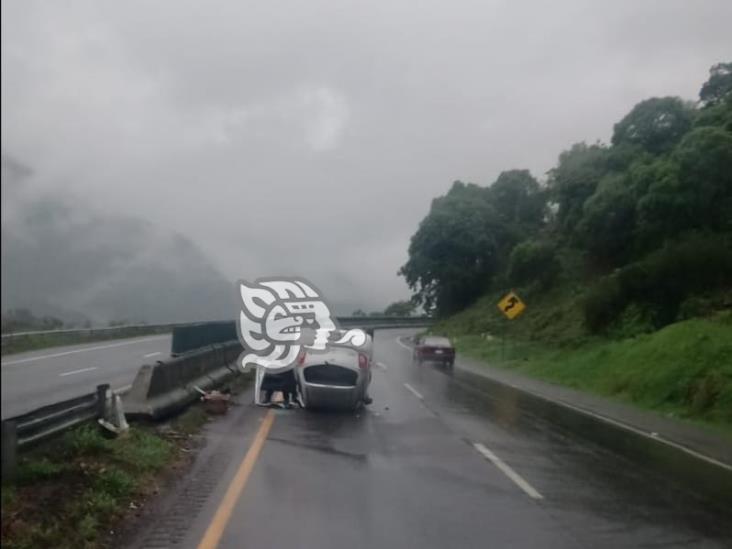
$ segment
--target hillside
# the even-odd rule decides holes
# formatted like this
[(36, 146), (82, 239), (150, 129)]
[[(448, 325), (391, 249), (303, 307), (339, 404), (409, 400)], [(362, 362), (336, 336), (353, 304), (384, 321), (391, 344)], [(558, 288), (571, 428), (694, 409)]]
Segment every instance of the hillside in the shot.
[[(732, 433), (732, 310), (722, 310), (702, 318), (693, 317), (673, 323), (661, 329), (627, 336), (619, 332), (613, 336), (593, 336), (584, 331), (579, 304), (582, 300), (554, 292), (543, 297), (528, 298), (526, 312), (513, 321), (505, 320), (496, 307), (497, 296), (487, 296), (465, 311), (435, 325), (431, 331), (451, 336), (459, 351), (493, 365), (513, 369), (530, 376), (615, 398), (676, 417), (710, 423)], [(633, 321), (624, 326), (628, 332), (638, 329)]]
[(203, 252), (185, 236), (164, 231), (153, 224), (125, 214), (103, 215), (89, 207), (79, 197), (56, 193), (36, 184), (33, 170), (3, 154), (2, 163), (2, 294), (3, 312), (13, 309), (28, 309), (37, 316), (55, 317), (67, 324), (122, 322), (168, 322), (231, 318), (234, 312), (231, 308), (233, 287), (216, 269)]
[[(409, 259), (400, 271), (414, 292), (413, 299), (441, 319), (432, 330), (454, 337), (462, 351), (552, 381), (635, 402), (639, 405), (732, 428), (732, 176), (732, 62), (714, 65), (696, 103), (676, 97), (655, 97), (640, 102), (614, 126), (611, 143), (576, 143), (562, 153), (545, 181), (538, 181), (525, 169), (504, 170), (490, 186), (456, 181), (446, 195), (436, 198), (410, 243)], [(507, 322), (495, 305), (508, 290), (515, 290), (529, 307), (514, 321)], [(505, 354), (499, 342), (506, 337)]]

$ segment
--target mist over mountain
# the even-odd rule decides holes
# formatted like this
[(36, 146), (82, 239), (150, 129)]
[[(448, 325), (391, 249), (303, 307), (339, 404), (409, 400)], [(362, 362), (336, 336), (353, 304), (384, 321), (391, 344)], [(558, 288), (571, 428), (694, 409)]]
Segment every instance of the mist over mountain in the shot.
[(2, 154), (2, 309), (27, 308), (35, 314), (56, 316), (68, 322), (88, 318), (94, 323), (121, 321), (153, 323), (233, 318), (236, 312), (235, 287), (213, 265), (204, 252), (183, 235), (164, 231), (148, 221), (121, 214), (116, 216), (102, 215), (87, 206), (82, 197), (48, 190), (30, 166), (8, 155)]

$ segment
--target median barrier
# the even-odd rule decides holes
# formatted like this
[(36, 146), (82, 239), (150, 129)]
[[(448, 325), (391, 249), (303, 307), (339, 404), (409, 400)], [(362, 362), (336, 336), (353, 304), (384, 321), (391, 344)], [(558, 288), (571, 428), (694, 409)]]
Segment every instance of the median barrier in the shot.
[(237, 339), (237, 329), (235, 321), (216, 321), (212, 322), (204, 322), (174, 327), (172, 332), (171, 353), (172, 356), (177, 356), (215, 344), (221, 344)]
[(230, 341), (225, 343), (214, 344), (164, 361), (143, 365), (138, 372), (129, 390), (123, 397), (123, 403), (126, 416), (133, 419), (140, 418), (156, 420), (166, 417), (182, 409), (200, 397), (197, 389), (206, 390), (219, 386), (235, 376), (239, 372), (236, 362), (242, 350), (239, 341)]
[[(236, 321), (216, 321), (174, 326), (172, 330), (171, 356), (176, 357), (210, 345), (237, 339), (238, 333)], [(425, 327), (432, 323), (432, 319), (428, 317), (391, 317), (387, 316), (349, 317), (342, 316), (337, 318), (339, 324), (342, 329), (360, 328), (366, 330), (395, 329)]]

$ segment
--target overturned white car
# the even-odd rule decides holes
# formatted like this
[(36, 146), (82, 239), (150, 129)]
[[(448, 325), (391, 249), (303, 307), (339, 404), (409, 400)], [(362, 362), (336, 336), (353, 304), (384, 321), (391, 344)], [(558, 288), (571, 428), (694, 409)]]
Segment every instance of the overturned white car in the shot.
[(370, 335), (367, 335), (365, 344), (358, 347), (330, 343), (325, 351), (315, 351), (303, 350), (298, 359), (296, 370), (301, 404), (306, 408), (339, 409), (355, 410), (365, 404), (371, 404), (371, 399), (368, 390), (372, 374), (373, 340)]

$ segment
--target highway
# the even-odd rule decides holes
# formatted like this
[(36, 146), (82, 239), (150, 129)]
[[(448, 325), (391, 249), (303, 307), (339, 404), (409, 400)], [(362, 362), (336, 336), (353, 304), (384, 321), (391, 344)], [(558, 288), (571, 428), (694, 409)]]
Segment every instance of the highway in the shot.
[(180, 479), (170, 493), (144, 510), (141, 528), (125, 544), (131, 548), (190, 547), (210, 548), (277, 547), (332, 549), (353, 548), (627, 548), (712, 548), (732, 546), (732, 528), (728, 515), (674, 486), (672, 482), (582, 439), (520, 407), (506, 395), (488, 393), (457, 363), (454, 373), (433, 365), (417, 366), (411, 362), (411, 351), (399, 337), (409, 332), (381, 331), (376, 334), (372, 405), (359, 414), (330, 414), (254, 407), (247, 393), (227, 416), (206, 428), (207, 441), (188, 475)]
[(114, 388), (120, 388), (131, 383), (140, 366), (144, 363), (162, 359), (170, 355), (171, 336), (167, 334), (127, 339), (100, 341), (88, 344), (50, 348), (5, 356), (0, 363), (2, 390), (2, 418), (11, 417), (40, 407), (94, 391), (97, 384), (108, 383)]

